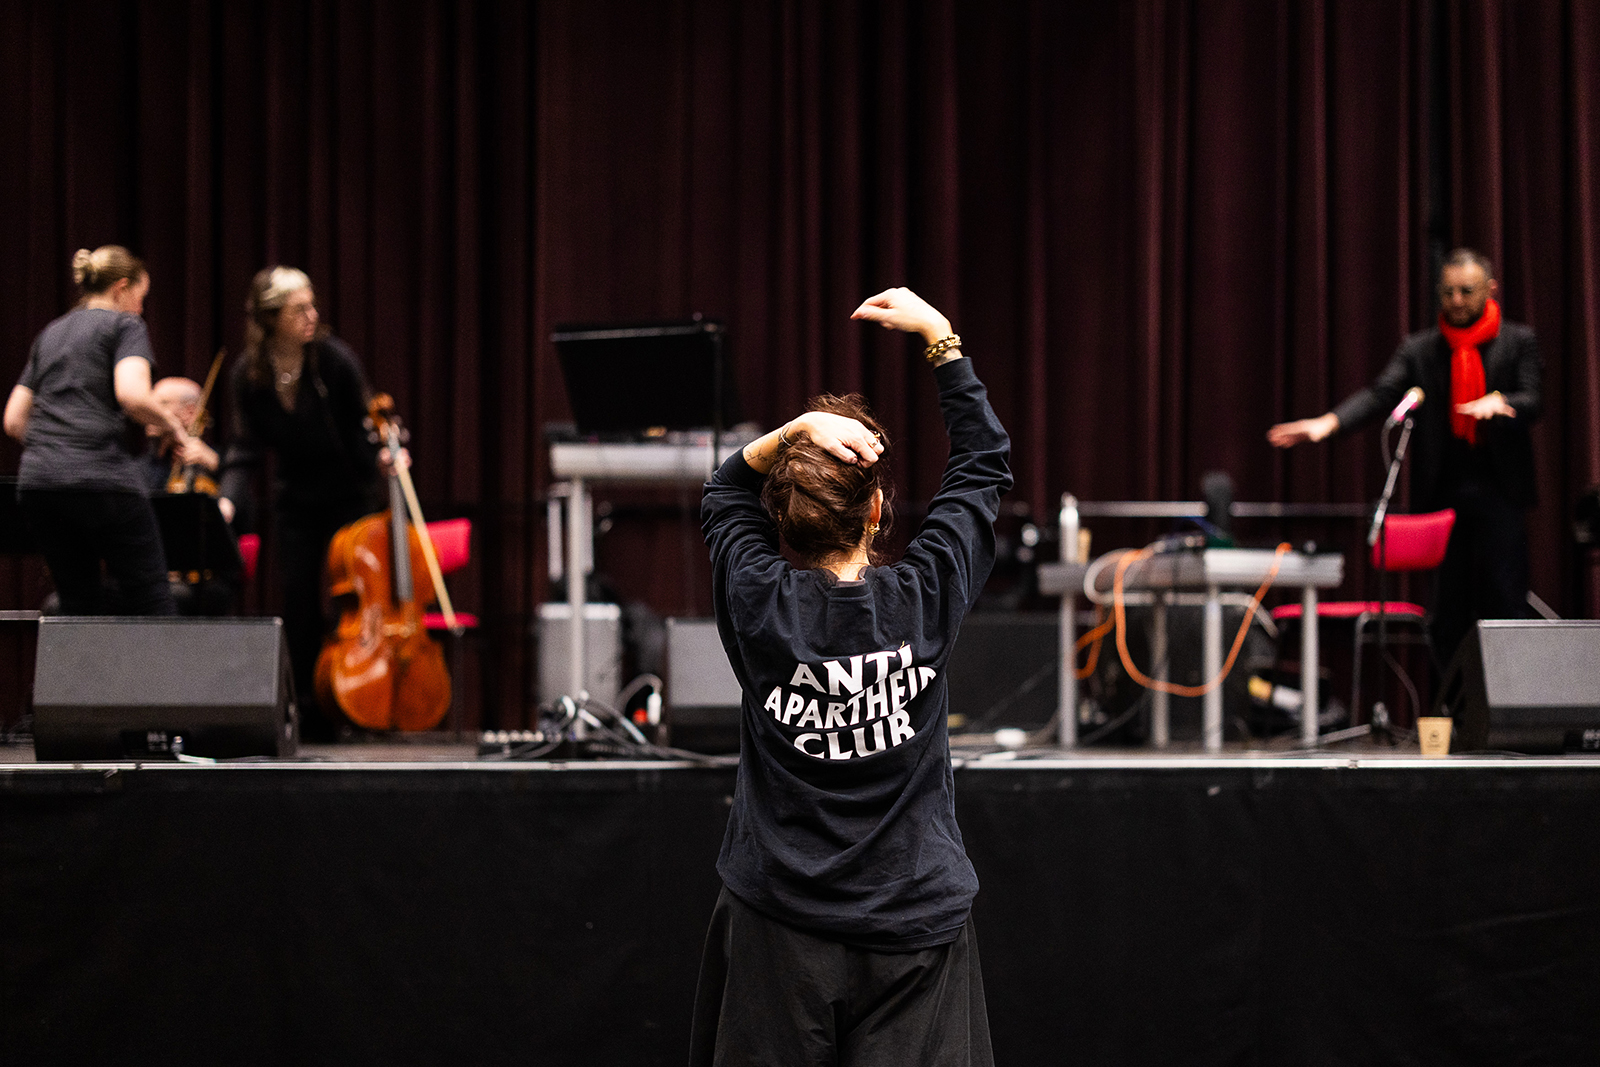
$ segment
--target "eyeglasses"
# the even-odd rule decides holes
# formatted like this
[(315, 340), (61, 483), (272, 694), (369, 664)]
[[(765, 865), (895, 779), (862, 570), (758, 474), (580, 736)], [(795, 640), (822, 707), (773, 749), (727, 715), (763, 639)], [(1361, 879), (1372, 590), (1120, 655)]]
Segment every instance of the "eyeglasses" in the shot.
[(1468, 286), (1440, 286), (1439, 291), (1441, 297), (1448, 299), (1454, 296), (1469, 297), (1479, 290), (1483, 288), (1483, 284)]

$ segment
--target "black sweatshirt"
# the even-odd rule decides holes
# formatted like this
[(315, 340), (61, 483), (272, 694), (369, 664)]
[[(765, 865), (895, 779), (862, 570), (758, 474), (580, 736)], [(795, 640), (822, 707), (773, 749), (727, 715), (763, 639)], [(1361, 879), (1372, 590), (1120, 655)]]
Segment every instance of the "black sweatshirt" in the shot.
[(730, 891), (771, 918), (822, 936), (870, 948), (908, 951), (952, 941), (967, 918), (978, 884), (956, 824), (948, 736), (946, 663), (963, 619), (985, 584), (995, 557), (993, 526), (1001, 494), (1010, 488), (1009, 442), (967, 357), (934, 370), (952, 449), (926, 522), (896, 565), (865, 569), (859, 581), (841, 582), (827, 571), (793, 569), (779, 553), (777, 531), (759, 499), (763, 478), (736, 452), (705, 487), (701, 517), (713, 564), (714, 605), (722, 641), (742, 688), (741, 753), (735, 796), (717, 871)]

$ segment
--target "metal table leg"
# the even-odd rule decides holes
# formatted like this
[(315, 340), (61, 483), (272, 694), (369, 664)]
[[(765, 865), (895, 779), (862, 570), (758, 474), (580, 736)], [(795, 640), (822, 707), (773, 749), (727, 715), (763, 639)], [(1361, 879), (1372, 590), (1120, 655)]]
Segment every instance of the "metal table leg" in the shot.
[[(1078, 684), (1076, 674), (1076, 641), (1075, 616), (1076, 590), (1068, 589), (1061, 595), (1059, 615), (1058, 745), (1063, 748), (1075, 748), (1077, 741)], [(1063, 493), (1059, 524), (1060, 558), (1064, 563), (1077, 559), (1078, 521), (1075, 497)]]
[(1076, 642), (1074, 597), (1069, 593), (1062, 596), (1060, 610), (1059, 688), (1058, 695), (1058, 745), (1063, 748), (1075, 748), (1077, 741), (1078, 684), (1076, 674)]
[[(1208, 682), (1220, 675), (1222, 664), (1222, 615), (1219, 586), (1212, 584), (1207, 587), (1203, 625), (1204, 677)], [(1203, 697), (1203, 736), (1205, 749), (1210, 752), (1221, 751), (1223, 736), (1223, 712), (1222, 685), (1216, 685)]]
[(1319, 728), (1319, 655), (1317, 601), (1318, 597), (1316, 588), (1308, 584), (1303, 588), (1301, 638), (1301, 672), (1302, 708), (1301, 737), (1304, 745), (1313, 746), (1317, 743)]
[[(1151, 652), (1155, 680), (1166, 684), (1170, 678), (1167, 645), (1167, 594), (1163, 591), (1152, 591)], [(1151, 710), (1152, 746), (1159, 748), (1165, 748), (1170, 741), (1169, 695), (1158, 688), (1151, 692)]]
[(590, 499), (583, 478), (572, 478), (571, 494), (568, 500), (568, 544), (567, 587), (570, 616), (569, 660), (569, 686), (567, 695), (576, 699), (586, 687), (585, 611), (586, 595), (586, 570), (590, 515)]

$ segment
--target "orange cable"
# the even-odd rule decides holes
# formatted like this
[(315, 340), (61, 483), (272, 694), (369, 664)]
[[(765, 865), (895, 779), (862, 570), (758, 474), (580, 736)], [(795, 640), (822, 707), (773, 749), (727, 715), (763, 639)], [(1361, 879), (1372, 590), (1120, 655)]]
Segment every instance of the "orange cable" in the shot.
[(1113, 605), (1117, 648), (1124, 667), (1135, 681), (1146, 688), (1176, 696), (1197, 697), (1206, 695), (1227, 677), (1235, 662), (1257, 607), (1277, 576), (1283, 556), (1291, 549), (1286, 541), (1277, 547), (1271, 569), (1252, 598), (1251, 608), (1245, 614), (1227, 657), (1218, 675), (1201, 686), (1181, 685), (1150, 678), (1136, 667), (1127, 648), (1123, 584), (1126, 570), (1134, 563), (1147, 559), (1155, 553), (1150, 549), (1124, 552), (1118, 562), (1113, 582)]
[[(1085, 666), (1075, 669), (1076, 677), (1081, 680), (1091, 677), (1097, 666), (1099, 654), (1105, 637), (1115, 625), (1115, 619), (1108, 617), (1093, 629), (1080, 636), (1076, 641), (1075, 650), (1080, 650), (1086, 646), (1090, 649)], [(1097, 613), (1104, 610), (1097, 606)]]

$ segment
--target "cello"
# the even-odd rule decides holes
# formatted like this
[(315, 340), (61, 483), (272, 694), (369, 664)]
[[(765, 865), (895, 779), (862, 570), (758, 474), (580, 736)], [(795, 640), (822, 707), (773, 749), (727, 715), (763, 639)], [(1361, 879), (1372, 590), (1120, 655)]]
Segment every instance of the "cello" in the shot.
[(352, 722), (369, 730), (429, 730), (440, 722), (450, 706), (451, 686), (442, 651), (423, 625), (424, 600), (418, 593), (431, 585), (453, 631), (457, 626), (407, 469), (401, 461), (401, 433), (391, 397), (379, 393), (369, 403), (369, 418), (394, 459), (389, 480), (390, 506), (387, 511), (369, 515), (340, 529), (331, 540), (327, 562), (330, 595), (343, 605), (338, 624), (319, 654), (315, 678), (318, 697), (325, 707), (337, 705)]

